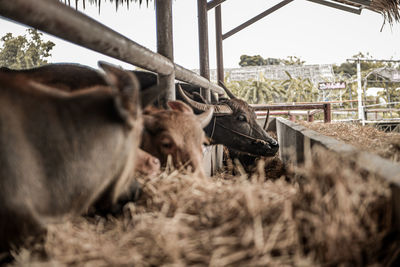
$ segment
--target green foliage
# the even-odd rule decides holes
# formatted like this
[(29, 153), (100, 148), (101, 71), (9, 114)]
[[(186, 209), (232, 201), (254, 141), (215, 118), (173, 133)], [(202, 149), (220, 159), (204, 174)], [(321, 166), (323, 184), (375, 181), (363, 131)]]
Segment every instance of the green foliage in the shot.
[[(385, 91), (378, 93), (378, 97), (380, 97), (387, 102), (395, 102), (400, 101), (400, 83), (391, 83), (387, 81), (383, 78), (375, 75), (370, 75), (372, 70), (384, 67), (395, 68), (400, 69), (400, 65), (388, 62), (362, 61), (360, 62), (362, 83), (363, 88), (376, 87), (385, 88)], [(346, 62), (338, 66), (334, 65), (333, 67), (335, 75), (343, 78), (341, 79), (347, 81), (348, 86), (351, 91), (352, 99), (357, 99), (357, 81), (356, 83), (357, 75), (357, 66), (355, 62)], [(374, 59), (369, 53), (364, 54), (360, 52), (351, 58)], [(369, 101), (365, 104), (369, 104), (374, 103), (378, 101), (377, 97), (367, 96), (369, 97), (363, 96), (364, 101)], [(349, 91), (343, 96), (343, 100), (349, 100)], [(348, 107), (350, 104), (344, 104), (344, 107)], [(394, 107), (400, 108), (400, 105), (395, 105)], [(367, 78), (367, 86), (365, 82)]]
[(305, 61), (303, 61), (299, 58), (295, 56), (288, 56), (287, 59), (268, 58), (264, 58), (259, 55), (252, 56), (246, 55), (241, 55), (239, 65), (242, 67), (249, 66), (253, 66), (274, 65), (304, 65)]
[(284, 65), (304, 65), (305, 63), (305, 61), (304, 61), (299, 58), (295, 56), (288, 56), (287, 59), (282, 59), (281, 62), (283, 62)]
[(50, 41), (44, 42), (41, 38), (43, 34), (38, 32), (36, 29), (28, 29), (27, 31), (29, 35), (27, 38), (27, 35), (13, 36), (12, 33), (8, 33), (2, 37), (1, 36), (0, 42), (3, 44), (0, 48), (0, 67), (3, 66), (13, 69), (25, 69), (34, 67), (42, 65), (47, 63), (46, 57), (47, 58), (51, 56), (50, 50), (51, 51), (55, 44)]
[[(334, 65), (333, 67), (334, 73), (338, 75), (341, 74), (346, 74), (351, 76), (356, 75), (357, 71), (357, 64), (354, 62), (346, 62), (339, 65)], [(369, 61), (367, 62), (362, 60), (360, 65), (362, 71), (366, 71), (386, 66), (389, 67), (393, 67), (392, 63), (377, 62)], [(361, 51), (357, 54), (352, 56), (353, 59), (361, 58), (364, 59), (371, 59), (373, 58), (368, 52), (364, 55)]]
[[(266, 79), (263, 74), (260, 73), (258, 79), (252, 79), (244, 81), (240, 81), (226, 82), (227, 85), (235, 95), (249, 103), (256, 104), (283, 102), (303, 102), (318, 101), (318, 90), (309, 79), (295, 78), (291, 77), (289, 73), (287, 73), (289, 79), (282, 81)], [(228, 80), (229, 75), (227, 77)]]

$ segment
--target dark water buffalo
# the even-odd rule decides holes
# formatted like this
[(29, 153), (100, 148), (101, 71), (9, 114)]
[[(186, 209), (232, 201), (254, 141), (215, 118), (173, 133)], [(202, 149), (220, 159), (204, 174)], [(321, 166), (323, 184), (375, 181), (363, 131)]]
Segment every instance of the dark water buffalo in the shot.
[(167, 105), (171, 108), (168, 110), (153, 108), (149, 108), (144, 111), (144, 128), (141, 148), (159, 159), (164, 167), (167, 162), (168, 155), (171, 155), (173, 165), (178, 168), (183, 165), (187, 165), (191, 167), (192, 171), (197, 172), (201, 175), (205, 175), (202, 159), (202, 144), (207, 142), (203, 129), (209, 123), (212, 118), (213, 112), (212, 108), (199, 115), (195, 115), (190, 107), (181, 101), (169, 101)]
[(139, 85), (137, 79), (130, 73), (103, 63), (106, 85), (99, 85), (72, 92), (65, 92), (25, 76), (2, 69), (0, 73), (0, 235), (0, 252), (8, 250), (11, 245), (17, 245), (23, 241), (25, 237), (45, 231), (47, 223), (59, 221), (74, 215), (84, 213), (91, 205), (102, 206), (112, 205), (123, 191), (131, 184), (134, 167), (142, 130), (142, 119), (139, 95)]
[(270, 136), (256, 121), (256, 115), (254, 109), (244, 101), (235, 97), (225, 86), (224, 88), (230, 98), (222, 98), (215, 104), (211, 104), (204, 100), (196, 101), (188, 97), (186, 92), (178, 87), (178, 92), (181, 97), (195, 109), (201, 111), (206, 110), (212, 107), (216, 110), (212, 121), (205, 129), (213, 144), (223, 144), (231, 150), (238, 152), (256, 156), (274, 156), (279, 148), (277, 141)]
[[(279, 148), (277, 141), (270, 136), (264, 129), (257, 124), (256, 119), (256, 115), (254, 109), (244, 101), (235, 97), (226, 87), (222, 85), (226, 92), (229, 98), (224, 98), (213, 104), (208, 103), (198, 95), (199, 90), (200, 91), (198, 87), (183, 83), (177, 83), (176, 86), (178, 99), (182, 100), (193, 108), (195, 112), (202, 112), (214, 107), (214, 117), (205, 129), (206, 135), (211, 139), (211, 144), (220, 144), (224, 145), (230, 149), (239, 152), (257, 156), (271, 156), (275, 155)], [(150, 72), (134, 71), (139, 80), (147, 87), (149, 87), (156, 82), (156, 75)]]

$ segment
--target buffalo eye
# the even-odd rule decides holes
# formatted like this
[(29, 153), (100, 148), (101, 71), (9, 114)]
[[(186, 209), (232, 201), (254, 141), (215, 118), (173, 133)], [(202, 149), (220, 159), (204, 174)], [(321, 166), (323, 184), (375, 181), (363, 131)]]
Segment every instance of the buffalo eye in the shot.
[(237, 118), (237, 120), (245, 122), (246, 121), (246, 117), (242, 114), (240, 114)]
[(173, 146), (172, 140), (169, 138), (162, 138), (160, 144), (163, 149), (171, 149)]

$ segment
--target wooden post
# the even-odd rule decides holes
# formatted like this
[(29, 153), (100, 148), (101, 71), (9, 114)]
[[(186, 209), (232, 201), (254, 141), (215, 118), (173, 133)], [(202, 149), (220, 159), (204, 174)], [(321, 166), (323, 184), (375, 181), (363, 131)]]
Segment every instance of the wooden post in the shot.
[[(207, 0), (197, 0), (198, 4), (198, 17), (199, 51), (200, 75), (204, 77), (209, 80), (210, 79), (209, 60), (208, 32), (207, 6)], [(203, 97), (209, 101), (211, 100), (210, 90), (207, 88), (201, 88), (200, 92)]]
[(217, 67), (217, 77), (218, 81), (220, 81), (224, 82), (224, 76), (223, 55), (223, 51), (222, 36), (221, 7), (219, 4), (215, 9), (215, 17), (216, 37), (216, 47)]
[[(173, 46), (172, 5), (172, 0), (156, 0), (156, 15), (157, 37), (157, 52), (162, 55), (173, 61), (174, 56), (173, 53)], [(166, 106), (166, 102), (169, 100), (176, 100), (175, 91), (175, 73), (174, 71), (169, 75), (158, 75), (158, 82), (160, 86), (168, 88), (166, 92), (166, 95), (161, 97), (160, 101), (163, 106)]]

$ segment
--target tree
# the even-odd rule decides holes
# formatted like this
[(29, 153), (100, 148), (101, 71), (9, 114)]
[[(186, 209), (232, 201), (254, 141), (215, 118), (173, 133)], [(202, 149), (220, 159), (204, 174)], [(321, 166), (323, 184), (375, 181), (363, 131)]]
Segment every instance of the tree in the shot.
[(276, 65), (304, 65), (305, 61), (304, 61), (299, 58), (295, 56), (288, 56), (287, 59), (268, 58), (264, 58), (259, 55), (252, 56), (246, 55), (241, 55), (239, 64), (241, 67), (250, 66), (255, 66)]
[(0, 67), (2, 66), (7, 67), (13, 69), (25, 69), (34, 67), (42, 65), (47, 63), (46, 57), (47, 58), (51, 56), (50, 52), (55, 45), (54, 43), (50, 41), (44, 42), (41, 38), (43, 34), (38, 32), (36, 29), (27, 29), (29, 36), (25, 35), (21, 35), (14, 37), (12, 33), (8, 33), (2, 37), (1, 37), (0, 41), (2, 45), (0, 48)]

